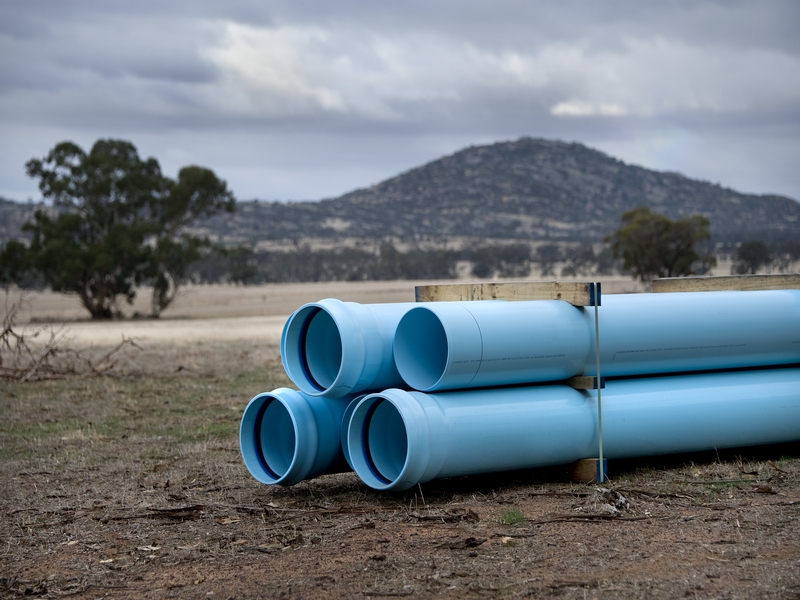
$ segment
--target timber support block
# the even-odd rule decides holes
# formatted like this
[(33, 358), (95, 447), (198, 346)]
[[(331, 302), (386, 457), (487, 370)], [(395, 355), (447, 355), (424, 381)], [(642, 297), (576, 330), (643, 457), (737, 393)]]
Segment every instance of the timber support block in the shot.
[(750, 291), (767, 290), (800, 289), (800, 274), (771, 274), (767, 275), (751, 275), (667, 278), (653, 280), (652, 285), (653, 292), (690, 292), (713, 291)]
[[(565, 381), (565, 384), (577, 390), (593, 390), (598, 389), (598, 378), (594, 376), (575, 376)], [(601, 376), (599, 384), (599, 389), (604, 389), (606, 378)]]
[[(414, 287), (416, 302), (488, 300), (528, 301), (533, 300), (562, 300), (579, 307), (595, 306), (594, 284), (585, 282), (531, 281), (527, 282), (446, 284), (419, 286)], [(601, 303), (600, 283), (597, 283), (597, 306)]]
[(600, 483), (608, 481), (608, 464), (606, 458), (601, 462), (599, 458), (580, 459), (568, 466), (570, 482), (587, 484), (592, 483)]

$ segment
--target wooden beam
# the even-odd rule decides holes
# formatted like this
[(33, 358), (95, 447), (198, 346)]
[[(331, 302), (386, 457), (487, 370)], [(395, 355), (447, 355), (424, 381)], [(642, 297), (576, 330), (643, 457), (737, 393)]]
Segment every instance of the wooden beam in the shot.
[(608, 480), (608, 464), (606, 459), (603, 460), (602, 468), (599, 458), (591, 458), (587, 459), (582, 459), (575, 462), (568, 466), (568, 470), (570, 481), (574, 483), (600, 483)]
[[(577, 390), (591, 390), (598, 389), (597, 382), (597, 377), (593, 376), (575, 376), (563, 382), (567, 385)], [(600, 376), (600, 388), (605, 389), (605, 379), (607, 378)]]
[[(594, 306), (593, 284), (585, 282), (532, 281), (528, 282), (443, 284), (443, 285), (415, 286), (416, 302), (452, 301), (489, 300), (495, 299), (516, 301), (531, 300), (563, 300), (575, 306)], [(600, 285), (598, 282), (598, 304), (600, 304), (601, 296)]]
[(774, 275), (748, 275), (705, 277), (692, 277), (656, 279), (652, 281), (653, 292), (687, 292), (710, 291), (746, 291), (792, 289), (800, 289), (800, 274), (776, 274)]

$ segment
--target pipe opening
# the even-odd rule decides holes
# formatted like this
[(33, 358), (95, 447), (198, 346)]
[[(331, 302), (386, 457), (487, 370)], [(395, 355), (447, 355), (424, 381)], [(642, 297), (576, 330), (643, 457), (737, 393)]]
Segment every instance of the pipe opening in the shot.
[(364, 448), (367, 461), (371, 471), (383, 483), (388, 484), (398, 479), (406, 462), (408, 447), (407, 433), (404, 421), (396, 407), (390, 402), (386, 400), (381, 400), (372, 407), (364, 426)]
[(397, 368), (404, 381), (413, 388), (423, 390), (431, 389), (444, 375), (449, 354), (447, 335), (439, 318), (427, 308), (414, 308), (404, 315), (397, 328), (394, 340), (394, 352)]
[(338, 327), (333, 319), (327, 311), (319, 309), (306, 319), (300, 338), (301, 347), (300, 354), (304, 370), (310, 383), (323, 392), (332, 386), (338, 375), (342, 364), (342, 342)]
[(283, 403), (273, 399), (266, 402), (261, 408), (255, 426), (256, 441), (255, 448), (262, 466), (274, 479), (279, 479), (286, 474), (294, 461), (296, 449), (296, 437), (294, 424), (291, 415)]

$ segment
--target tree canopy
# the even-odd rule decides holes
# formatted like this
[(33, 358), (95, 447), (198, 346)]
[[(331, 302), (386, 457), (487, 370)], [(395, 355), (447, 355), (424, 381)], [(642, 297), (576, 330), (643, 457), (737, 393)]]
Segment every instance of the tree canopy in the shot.
[(211, 170), (195, 166), (183, 167), (176, 181), (163, 175), (156, 158), (142, 160), (131, 142), (107, 139), (97, 141), (88, 154), (72, 142), (59, 143), (42, 159), (32, 159), (26, 165), (28, 175), (38, 179), (42, 196), (53, 201), (53, 210), (37, 210), (33, 221), (23, 227), (33, 235), (27, 263), (40, 272), (53, 290), (76, 293), (93, 318), (110, 318), (119, 312), (119, 298), (132, 302), (138, 285), (146, 281), (152, 282), (154, 288), (152, 311), (156, 316), (174, 299), (178, 288), (186, 279), (188, 265), (210, 246), (207, 240), (192, 235), (186, 230), (191, 223), (221, 210), (234, 210), (233, 196)]
[(169, 181), (167, 194), (152, 206), (153, 217), (157, 232), (153, 249), (150, 274), (153, 281), (152, 314), (157, 315), (175, 299), (179, 287), (186, 279), (189, 266), (204, 255), (211, 248), (208, 240), (189, 234), (186, 230), (191, 224), (199, 219), (209, 217), (221, 210), (234, 211), (234, 200), (224, 181), (219, 180), (211, 170), (194, 165), (180, 169), (177, 181)]
[(663, 215), (652, 213), (648, 207), (638, 207), (622, 215), (620, 228), (605, 238), (607, 242), (611, 242), (611, 249), (614, 257), (623, 261), (623, 269), (630, 272), (645, 283), (657, 277), (668, 277), (685, 276), (695, 274), (700, 267), (707, 268), (716, 265), (716, 259), (712, 256), (706, 256), (702, 261), (694, 246), (698, 243), (710, 238), (709, 221), (701, 215), (695, 215), (674, 221)]
[(732, 273), (743, 274), (756, 274), (761, 267), (769, 265), (773, 258), (769, 247), (764, 243), (760, 241), (745, 241), (736, 250), (734, 254), (734, 262), (732, 268)]

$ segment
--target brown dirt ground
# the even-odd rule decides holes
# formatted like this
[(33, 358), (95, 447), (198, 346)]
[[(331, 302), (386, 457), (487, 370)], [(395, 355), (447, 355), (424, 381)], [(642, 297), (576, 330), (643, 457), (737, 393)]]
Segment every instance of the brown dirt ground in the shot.
[[(388, 597), (695, 598), (800, 598), (800, 443), (611, 463), (611, 488), (628, 500), (616, 514), (597, 486), (568, 483), (563, 467), (435, 481), (404, 493), (378, 493), (366, 487), (351, 473), (324, 476), (289, 488), (262, 486), (250, 477), (238, 456), (237, 422), (250, 396), (288, 383), (281, 368), (275, 339), (151, 339), (139, 350), (126, 347), (112, 376), (26, 383), (0, 382), (0, 597), (151, 598), (376, 598)], [(103, 352), (102, 343), (86, 352)]]

